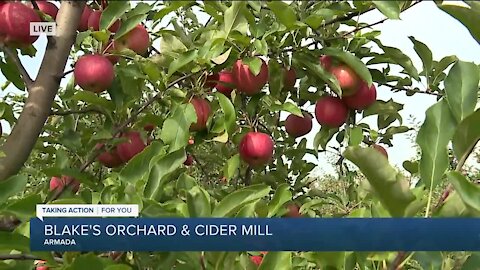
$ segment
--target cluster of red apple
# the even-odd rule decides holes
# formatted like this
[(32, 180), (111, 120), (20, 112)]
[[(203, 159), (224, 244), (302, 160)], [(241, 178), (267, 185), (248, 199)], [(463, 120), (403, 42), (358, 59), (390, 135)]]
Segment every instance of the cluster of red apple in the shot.
[[(41, 22), (42, 20), (35, 10), (30, 6), (25, 5), (20, 2), (2, 2), (0, 4), (0, 42), (12, 47), (25, 47), (34, 43), (38, 38), (38, 36), (30, 36), (30, 22)], [(55, 17), (58, 10), (54, 4), (54, 9), (49, 5), (39, 1), (39, 7), (47, 11), (48, 10), (50, 16)]]
[[(75, 64), (74, 75), (75, 81), (82, 89), (97, 93), (103, 92), (112, 85), (115, 75), (113, 65), (117, 63), (119, 59), (118, 56), (109, 54), (125, 49), (129, 49), (138, 54), (143, 55), (147, 52), (150, 45), (150, 38), (148, 33), (144, 26), (140, 24), (118, 39), (109, 41), (104, 47), (102, 54), (88, 54), (81, 56)], [(90, 29), (95, 31), (99, 31), (99, 24), (102, 13), (100, 10), (93, 10), (87, 6), (84, 9), (78, 29), (82, 31)], [(117, 20), (107, 29), (112, 33), (117, 32), (121, 25), (121, 21)]]

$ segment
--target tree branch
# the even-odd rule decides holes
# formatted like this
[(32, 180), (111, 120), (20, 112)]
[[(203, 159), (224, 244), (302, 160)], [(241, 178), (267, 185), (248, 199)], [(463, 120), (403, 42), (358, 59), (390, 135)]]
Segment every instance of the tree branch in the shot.
[(394, 92), (398, 92), (402, 91), (407, 92), (412, 92), (416, 93), (423, 94), (431, 95), (439, 97), (443, 97), (444, 96), (440, 93), (433, 92), (429, 91), (419, 90), (410, 89), (408, 88), (395, 86), (387, 83), (381, 84), (383, 83), (378, 84), (381, 86), (385, 86), (390, 87), (393, 91)]
[(51, 111), (51, 105), (57, 93), (62, 75), (77, 34), (77, 27), (86, 1), (62, 1), (60, 9), (57, 16), (57, 34), (49, 39), (44, 57), (36, 80), (30, 89), (28, 97), (18, 120), (0, 151), (4, 152), (5, 156), (0, 159), (0, 181), (4, 181), (19, 171), (29, 156), (38, 138)]
[[(43, 258), (38, 258), (40, 257), (30, 254), (0, 254), (0, 260), (43, 260)], [(63, 263), (63, 259), (61, 258), (54, 257), (55, 261), (61, 263)]]
[(25, 83), (27, 90), (29, 90), (33, 83), (33, 81), (26, 70), (18, 56), (18, 55), (15, 51), (8, 47), (3, 44), (0, 44), (0, 48), (13, 62), (17, 67)]

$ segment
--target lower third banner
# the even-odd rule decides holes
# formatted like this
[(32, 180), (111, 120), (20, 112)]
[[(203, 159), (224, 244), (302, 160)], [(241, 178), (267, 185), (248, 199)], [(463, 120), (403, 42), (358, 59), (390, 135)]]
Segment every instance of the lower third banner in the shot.
[(30, 225), (31, 251), (209, 251), (480, 251), (480, 219), (466, 219), (378, 218), (362, 219), (358, 218), (326, 219), (302, 218), (273, 218), (269, 219), (257, 218), (97, 218), (44, 218), (44, 220), (33, 218)]

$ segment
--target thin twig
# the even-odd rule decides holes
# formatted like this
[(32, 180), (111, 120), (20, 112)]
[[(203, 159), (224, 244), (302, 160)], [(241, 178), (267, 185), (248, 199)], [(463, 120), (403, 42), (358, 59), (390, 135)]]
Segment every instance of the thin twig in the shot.
[[(44, 259), (34, 255), (30, 254), (0, 254), (0, 260), (44, 260)], [(60, 258), (54, 257), (54, 260), (57, 262), (62, 263), (64, 259)]]
[(63, 73), (62, 78), (63, 78), (67, 75), (75, 71), (74, 70), (74, 69), (67, 71)]
[(27, 90), (30, 88), (33, 83), (33, 81), (26, 70), (18, 56), (16, 52), (15, 52), (10, 48), (2, 44), (0, 44), (0, 48), (14, 63), (17, 67), (25, 83)]
[(35, 10), (37, 10), (38, 12), (39, 8), (38, 5), (35, 0), (32, 0), (30, 1)]
[(51, 115), (55, 115), (62, 116), (74, 114), (80, 114), (95, 113), (102, 114), (104, 113), (100, 110), (95, 108), (88, 108), (86, 109), (80, 110), (62, 111), (53, 111), (52, 110)]
[(327, 41), (336, 40), (334, 39), (344, 38), (349, 36), (366, 28), (370, 28), (374, 26), (382, 23), (389, 19), (388, 18), (384, 18), (384, 19), (377, 21), (377, 22), (362, 26), (363, 27), (358, 27), (337, 37), (331, 37), (333, 38), (324, 39)]

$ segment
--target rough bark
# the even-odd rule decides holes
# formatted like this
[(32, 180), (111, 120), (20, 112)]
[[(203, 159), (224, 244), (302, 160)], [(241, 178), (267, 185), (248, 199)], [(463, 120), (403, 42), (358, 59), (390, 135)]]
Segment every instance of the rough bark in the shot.
[(69, 54), (76, 38), (76, 32), (85, 3), (85, 1), (62, 1), (61, 6), (56, 19), (57, 25), (57, 30), (56, 35), (49, 38), (44, 57), (39, 72), (35, 81), (31, 87), (24, 107), (16, 124), (13, 128), (5, 143), (1, 148), (6, 157), (0, 158), (0, 181), (5, 180), (19, 171), (27, 160), (38, 138), (51, 111), (52, 102), (57, 93), (62, 75), (63, 75)]

